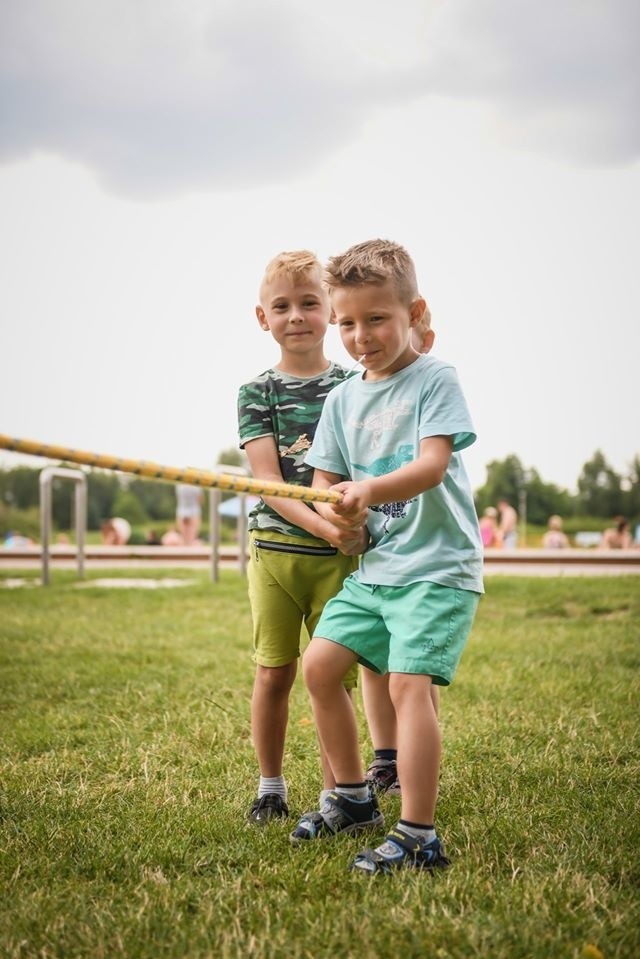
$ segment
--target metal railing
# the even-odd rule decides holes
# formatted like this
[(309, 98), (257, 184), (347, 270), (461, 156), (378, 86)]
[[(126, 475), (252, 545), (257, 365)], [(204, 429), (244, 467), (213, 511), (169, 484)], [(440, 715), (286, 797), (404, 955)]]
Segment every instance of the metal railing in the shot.
[[(210, 569), (212, 582), (218, 582), (219, 578), (220, 543), (221, 522), (219, 509), (221, 502), (221, 490), (216, 488), (211, 488), (210, 492), (209, 523), (210, 529), (211, 563)], [(246, 576), (247, 560), (247, 521), (246, 498), (245, 494), (240, 494), (241, 506), (237, 520), (238, 561), (240, 573)], [(224, 464), (216, 464), (215, 469), (225, 473), (240, 476), (248, 476), (248, 471), (241, 467), (231, 466)]]
[(84, 557), (87, 520), (87, 479), (85, 474), (79, 470), (74, 470), (58, 467), (44, 467), (39, 476), (40, 492), (41, 559), (41, 579), (43, 585), (48, 585), (50, 580), (49, 572), (52, 519), (52, 483), (54, 478), (71, 479), (75, 484), (75, 505), (76, 545), (78, 578), (84, 579)]

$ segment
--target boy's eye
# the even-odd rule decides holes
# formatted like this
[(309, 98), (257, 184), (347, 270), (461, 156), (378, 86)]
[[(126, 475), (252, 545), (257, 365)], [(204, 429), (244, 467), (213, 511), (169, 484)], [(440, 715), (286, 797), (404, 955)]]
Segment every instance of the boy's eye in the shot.
[(312, 309), (318, 306), (319, 305), (317, 300), (308, 300), (303, 303), (304, 308), (308, 309)]

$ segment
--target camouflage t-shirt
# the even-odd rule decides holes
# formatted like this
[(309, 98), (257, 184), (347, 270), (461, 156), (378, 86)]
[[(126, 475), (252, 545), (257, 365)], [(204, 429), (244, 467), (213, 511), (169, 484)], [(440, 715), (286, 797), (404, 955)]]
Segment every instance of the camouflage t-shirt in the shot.
[[(279, 454), (283, 481), (310, 487), (314, 470), (305, 463), (306, 452), (311, 446), (326, 397), (334, 387), (346, 379), (350, 372), (335, 363), (330, 363), (328, 369), (320, 375), (309, 378), (295, 377), (274, 369), (268, 370), (250, 382), (240, 387), (238, 401), (239, 438), (242, 449), (250, 440), (273, 435)], [(312, 537), (307, 531), (289, 523), (261, 500), (249, 515), (249, 529), (267, 529), (294, 536)]]

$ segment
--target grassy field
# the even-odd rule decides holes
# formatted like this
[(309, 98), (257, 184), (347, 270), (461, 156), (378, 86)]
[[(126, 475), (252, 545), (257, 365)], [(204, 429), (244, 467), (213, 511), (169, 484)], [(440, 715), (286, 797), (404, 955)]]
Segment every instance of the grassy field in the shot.
[[(481, 957), (521, 959), (635, 959), (640, 953), (640, 866), (639, 737), (640, 595), (638, 578), (491, 579), (455, 685), (443, 693), (444, 756), (438, 822), (453, 867), (436, 877), (407, 873), (373, 880), (345, 871), (352, 854), (375, 838), (342, 837), (304, 849), (290, 847), (287, 824), (256, 830), (243, 821), (257, 778), (248, 730), (248, 704), (252, 682), (245, 584), (231, 571), (213, 588), (203, 572), (163, 570), (161, 574), (135, 571), (135, 575), (185, 578), (187, 586), (156, 590), (76, 588), (72, 573), (54, 572), (52, 587), (1, 588), (8, 575), (0, 572), (1, 740), (0, 954), (9, 957), (314, 957)], [(292, 705), (286, 768), (293, 816), (314, 805), (320, 784), (314, 733), (304, 689), (297, 683)], [(381, 800), (389, 824), (398, 816), (398, 799)]]

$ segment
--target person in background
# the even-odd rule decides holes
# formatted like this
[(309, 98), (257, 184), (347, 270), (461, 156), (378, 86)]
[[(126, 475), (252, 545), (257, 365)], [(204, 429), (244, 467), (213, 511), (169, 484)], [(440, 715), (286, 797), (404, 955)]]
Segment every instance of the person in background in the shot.
[(518, 515), (514, 507), (505, 499), (501, 499), (498, 503), (498, 509), (500, 516), (500, 520), (498, 528), (502, 541), (502, 545), (506, 548), (515, 548), (517, 545), (517, 531)]
[(628, 549), (632, 547), (633, 543), (628, 520), (624, 516), (619, 516), (614, 519), (614, 526), (606, 529), (603, 533), (600, 545), (600, 548), (613, 549)]
[(192, 546), (196, 542), (200, 528), (203, 495), (200, 487), (180, 482), (176, 487), (176, 525), (185, 546)]
[(34, 541), (29, 537), (24, 535), (17, 531), (8, 531), (3, 544), (5, 548), (12, 549), (20, 549), (35, 545)]
[(497, 521), (498, 513), (495, 507), (488, 506), (484, 511), (479, 523), (482, 541), (485, 548), (498, 548), (502, 546), (502, 538)]
[(104, 521), (101, 526), (102, 541), (103, 545), (116, 546), (126, 545), (130, 538), (132, 530), (129, 522), (125, 519), (121, 517), (114, 517)]
[(550, 549), (566, 548), (570, 546), (569, 539), (562, 529), (563, 523), (562, 519), (559, 515), (555, 514), (548, 518), (548, 528), (543, 537), (542, 544), (543, 548)]
[(168, 546), (172, 547), (184, 545), (184, 541), (182, 536), (173, 526), (162, 535), (160, 542), (162, 546)]

